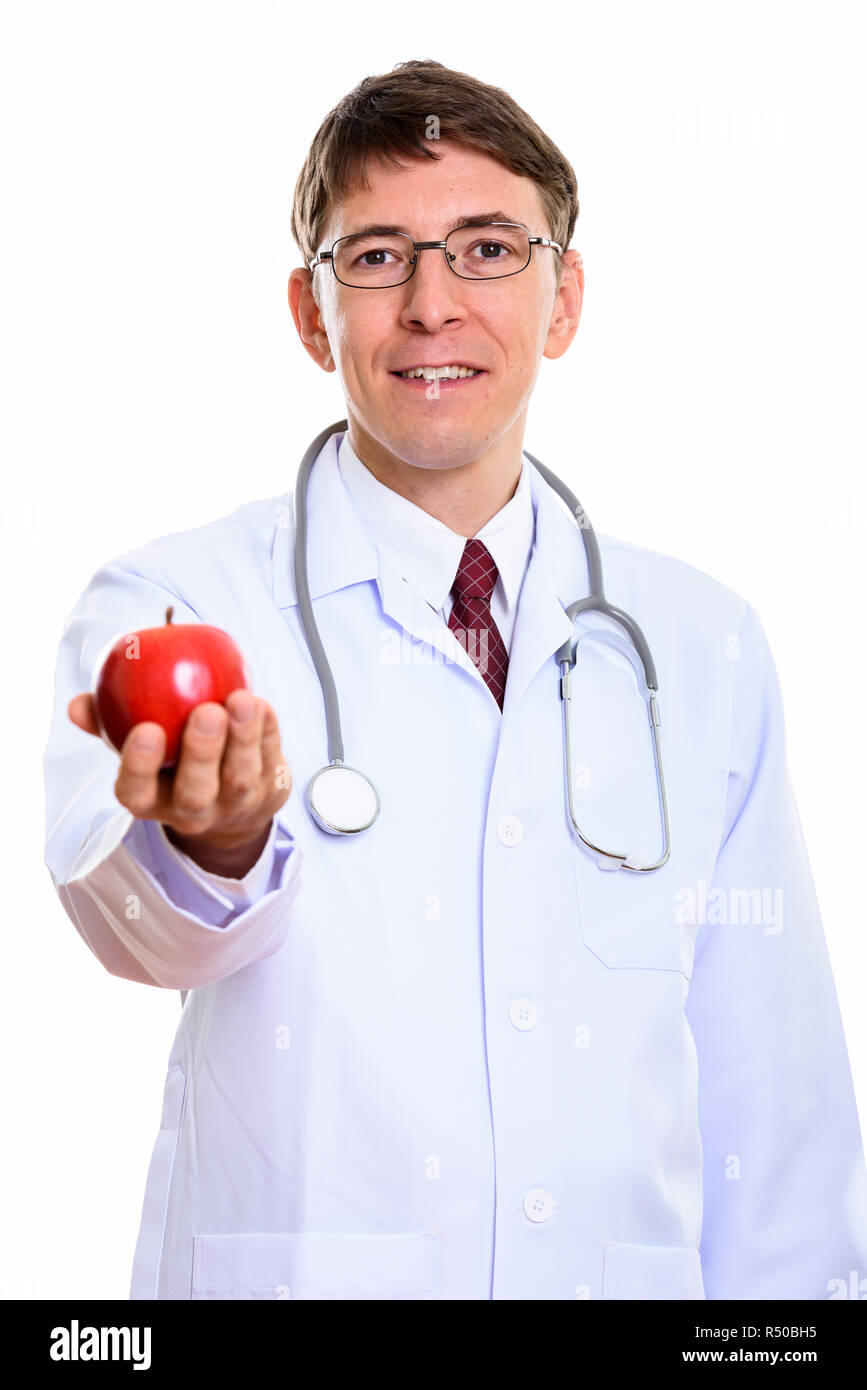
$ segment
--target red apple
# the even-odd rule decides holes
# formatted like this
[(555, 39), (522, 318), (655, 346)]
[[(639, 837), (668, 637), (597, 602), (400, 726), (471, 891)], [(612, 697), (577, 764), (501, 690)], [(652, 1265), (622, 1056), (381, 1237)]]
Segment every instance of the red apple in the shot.
[(104, 740), (119, 753), (132, 726), (144, 721), (160, 723), (167, 735), (163, 769), (177, 764), (183, 728), (192, 709), (205, 701), (222, 703), (233, 690), (250, 687), (248, 670), (237, 645), (224, 630), (205, 624), (171, 625), (172, 607), (167, 608), (165, 625), (123, 634), (108, 646), (97, 664), (92, 687), (99, 727)]

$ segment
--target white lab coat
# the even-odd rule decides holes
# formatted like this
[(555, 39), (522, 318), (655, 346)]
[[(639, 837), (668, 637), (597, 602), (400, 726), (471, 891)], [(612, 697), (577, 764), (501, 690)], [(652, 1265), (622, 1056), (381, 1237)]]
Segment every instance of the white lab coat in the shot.
[[(300, 626), (292, 573), (293, 490), (191, 531), (169, 535), (102, 566), (76, 604), (60, 643), (54, 716), (46, 755), (47, 863), (67, 914), (109, 973), (183, 992), (133, 1264), (132, 1299), (365, 1298), (410, 1299), (824, 1299), (865, 1267), (864, 1159), (847, 1054), (819, 912), (785, 762), (783, 711), (772, 658), (755, 610), (729, 588), (675, 559), (600, 536), (607, 596), (640, 623), (657, 663), (673, 849), (669, 863), (655, 874), (602, 871), (571, 830), (566, 807), (557, 650), (571, 631), (563, 608), (590, 591), (579, 530), (554, 492), (530, 469), (537, 536), (518, 605), (503, 715), (465, 651), (377, 546), (355, 510), (337, 468), (338, 434), (323, 448), (309, 481), (310, 592), (340, 698), (346, 758), (376, 781), (383, 809), (373, 828), (355, 837), (325, 835), (305, 808), (306, 781), (327, 760), (323, 701)], [(67, 700), (90, 685), (95, 660), (110, 637), (162, 621), (169, 602), (176, 623), (202, 621), (226, 629), (245, 652), (255, 690), (274, 705), (295, 784), (279, 820), (271, 882), (250, 905), (167, 887), (147, 834), (113, 798), (117, 755), (67, 720)], [(578, 820), (608, 848), (653, 850), (658, 834), (649, 725), (619, 638), (579, 647), (574, 758)], [(616, 630), (593, 616), (583, 626)]]

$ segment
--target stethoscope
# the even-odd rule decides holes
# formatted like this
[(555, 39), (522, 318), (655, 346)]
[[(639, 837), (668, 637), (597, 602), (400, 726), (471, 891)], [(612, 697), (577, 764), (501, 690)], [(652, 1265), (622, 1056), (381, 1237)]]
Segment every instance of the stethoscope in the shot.
[[(343, 420), (326, 428), (311, 442), (300, 464), (295, 487), (294, 577), (299, 615), (324, 699), (329, 763), (313, 774), (307, 786), (306, 801), (314, 821), (329, 834), (352, 835), (368, 829), (378, 817), (381, 802), (375, 785), (363, 772), (345, 764), (336, 686), (313, 614), (307, 568), (307, 487), (310, 470), (330, 435), (348, 429), (348, 422)], [(583, 508), (569, 488), (527, 450), (522, 451), (568, 506), (580, 529), (585, 550), (591, 593), (589, 597), (573, 602), (565, 611), (573, 624), (578, 615), (592, 610), (606, 615), (626, 631), (641, 662), (646, 688), (646, 700), (652, 737), (663, 840), (663, 853), (653, 864), (635, 863), (628, 853), (604, 850), (584, 834), (575, 817), (569, 708), (571, 701), (571, 677), (576, 661), (580, 638), (569, 637), (555, 654), (560, 667), (559, 689), (563, 710), (567, 800), (571, 823), (582, 842), (596, 857), (600, 868), (650, 872), (663, 866), (671, 855), (668, 805), (663, 775), (656, 671), (649, 647), (639, 626), (628, 614), (608, 602), (604, 596), (601, 559), (597, 538)]]

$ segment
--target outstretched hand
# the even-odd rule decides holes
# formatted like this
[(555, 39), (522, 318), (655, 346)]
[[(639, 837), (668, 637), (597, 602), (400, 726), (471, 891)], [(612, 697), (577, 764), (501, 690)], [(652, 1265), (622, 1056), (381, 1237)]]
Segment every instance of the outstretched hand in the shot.
[[(142, 722), (132, 728), (123, 745), (119, 770), (114, 789), (117, 800), (137, 818), (157, 820), (165, 826), (169, 839), (204, 869), (241, 878), (257, 860), (268, 839), (273, 817), (291, 794), (291, 777), (282, 749), (277, 717), (269, 704), (244, 688), (229, 693), (225, 705), (205, 701), (191, 712), (183, 731), (177, 767), (161, 771), (167, 734), (157, 722)], [(93, 695), (81, 693), (69, 700), (69, 718), (83, 731), (99, 736)]]

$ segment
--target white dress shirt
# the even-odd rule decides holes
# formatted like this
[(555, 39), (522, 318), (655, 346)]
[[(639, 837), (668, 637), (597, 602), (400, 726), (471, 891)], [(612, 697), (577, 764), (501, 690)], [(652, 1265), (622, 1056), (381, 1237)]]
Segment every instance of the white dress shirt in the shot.
[[(338, 449), (338, 462), (342, 478), (356, 507), (373, 534), (381, 555), (385, 548), (406, 579), (446, 624), (454, 601), (451, 592), (467, 540), (411, 501), (379, 481), (358, 457), (345, 433)], [(505, 505), (476, 534), (491, 554), (499, 572), (491, 600), (491, 615), (509, 652), (517, 604), (534, 537), (534, 518), (528, 475), (528, 461), (523, 458), (517, 488)]]
[[(377, 479), (357, 455), (345, 432), (338, 450), (339, 472), (356, 508), (373, 535), (383, 564), (393, 564), (446, 625), (455, 599), (451, 593), (467, 539)], [(222, 924), (265, 893), (280, 874), (289, 845), (278, 841), (276, 817), (268, 840), (258, 860), (243, 878), (230, 878), (206, 871), (170, 842), (160, 822), (144, 822), (129, 835), (148, 856), (175, 902), (182, 892), (187, 902), (216, 924)], [(522, 467), (514, 494), (475, 536), (485, 544), (499, 571), (491, 599), (491, 615), (509, 652), (518, 601), (534, 540), (535, 522), (528, 473), (528, 461), (522, 455)]]

